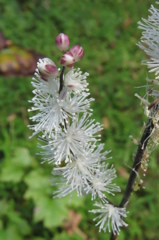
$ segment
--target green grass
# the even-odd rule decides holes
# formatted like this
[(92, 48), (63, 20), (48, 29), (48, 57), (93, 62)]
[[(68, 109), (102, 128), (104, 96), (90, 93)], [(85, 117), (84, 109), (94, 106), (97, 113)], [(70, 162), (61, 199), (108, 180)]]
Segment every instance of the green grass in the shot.
[[(91, 95), (97, 100), (90, 106), (94, 109), (93, 118), (102, 123), (107, 123), (102, 133), (102, 140), (105, 144), (105, 149), (111, 149), (113, 158), (110, 162), (114, 163), (118, 176), (117, 183), (123, 191), (127, 180), (123, 175), (123, 171), (129, 173), (136, 147), (129, 139), (129, 135), (140, 138), (140, 131), (144, 121), (146, 121), (142, 108), (139, 104), (139, 100), (134, 97), (135, 91), (144, 96), (145, 89), (136, 89), (137, 86), (145, 85), (145, 79), (147, 75), (147, 69), (139, 63), (146, 57), (136, 44), (140, 40), (141, 32), (137, 27), (137, 22), (143, 17), (148, 18), (148, 9), (153, 2), (149, 0), (127, 1), (118, 0), (114, 1), (110, 0), (104, 1), (95, 0), (77, 1), (70, 0), (62, 1), (45, 0), (41, 1), (0, 0), (0, 29), (4, 32), (5, 36), (20, 47), (34, 50), (50, 58), (58, 65), (60, 54), (57, 50), (54, 42), (57, 35), (62, 31), (70, 37), (71, 46), (78, 43), (84, 47), (85, 55), (82, 61), (77, 65), (83, 72), (87, 71), (90, 75), (88, 79)], [(32, 99), (31, 77), (1, 77), (0, 76), (0, 117), (0, 207), (0, 239), (9, 240), (29, 239), (36, 240), (67, 239), (74, 240), (83, 238), (75, 232), (71, 237), (62, 227), (63, 217), (67, 218), (69, 209), (74, 209), (75, 213), (80, 213), (82, 217), (79, 227), (88, 239), (97, 240), (109, 239), (109, 234), (99, 233), (92, 220), (93, 216), (88, 211), (93, 205), (89, 197), (77, 199), (76, 195), (70, 203), (67, 198), (60, 200), (51, 199), (53, 189), (49, 184), (50, 174), (52, 167), (46, 164), (40, 165), (40, 156), (35, 155), (38, 150), (36, 137), (30, 140), (28, 138), (31, 134), (27, 127), (30, 116), (27, 111), (29, 107), (28, 99)], [(128, 239), (135, 239), (154, 240), (158, 238), (158, 225), (159, 219), (158, 215), (159, 201), (157, 180), (159, 176), (158, 165), (158, 154), (157, 150), (151, 158), (146, 178), (141, 175), (146, 188), (133, 194), (128, 207), (129, 212), (127, 220), (129, 227), (121, 231), (119, 240)], [(122, 194), (117, 194), (114, 201), (119, 204)]]

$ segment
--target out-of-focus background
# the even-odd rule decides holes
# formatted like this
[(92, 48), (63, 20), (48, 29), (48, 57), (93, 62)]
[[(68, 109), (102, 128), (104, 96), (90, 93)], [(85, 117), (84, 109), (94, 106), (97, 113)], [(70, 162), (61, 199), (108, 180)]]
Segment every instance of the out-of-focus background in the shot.
[[(32, 98), (32, 91), (31, 80), (38, 58), (42, 56), (49, 57), (60, 67), (59, 62), (60, 54), (55, 45), (55, 37), (62, 31), (70, 37), (71, 46), (78, 44), (82, 45), (85, 51), (85, 55), (81, 62), (76, 64), (83, 72), (87, 71), (91, 74), (88, 79), (91, 95), (97, 100), (90, 105), (94, 109), (93, 117), (105, 126), (102, 135), (102, 140), (105, 144), (105, 150), (112, 150), (110, 163), (115, 165), (118, 177), (116, 182), (122, 188), (122, 193), (115, 196), (114, 200), (118, 205), (122, 196), (136, 149), (135, 145), (129, 140), (129, 135), (140, 138), (141, 129), (146, 118), (138, 100), (134, 96), (135, 91), (144, 96), (145, 88), (134, 88), (144, 85), (148, 70), (140, 62), (147, 57), (136, 45), (141, 36), (141, 32), (138, 28), (137, 23), (142, 17), (147, 18), (148, 14), (148, 9), (154, 1), (146, 0), (130, 1), (120, 0), (87, 0), (83, 1), (75, 0), (56, 1), (52, 0), (0, 0), (0, 240), (62, 240), (66, 239), (77, 240), (83, 239), (98, 240), (109, 239), (109, 234), (99, 233), (92, 219), (94, 215), (88, 212), (93, 206), (89, 196), (78, 198), (75, 194), (70, 202), (68, 197), (61, 199), (52, 199), (53, 188), (50, 184), (52, 166), (47, 164), (40, 165), (40, 156), (35, 154), (39, 151), (36, 137), (28, 139), (32, 132), (27, 128), (31, 114), (26, 111), (30, 106), (28, 100)], [(158, 181), (159, 177), (158, 162), (159, 154), (156, 150), (150, 160), (149, 168), (145, 177), (140, 172), (140, 176), (144, 181), (144, 188), (134, 193), (128, 206), (129, 214), (126, 220), (130, 226), (126, 229), (120, 231), (119, 240), (127, 239), (136, 240), (157, 240), (159, 233), (159, 188)]]

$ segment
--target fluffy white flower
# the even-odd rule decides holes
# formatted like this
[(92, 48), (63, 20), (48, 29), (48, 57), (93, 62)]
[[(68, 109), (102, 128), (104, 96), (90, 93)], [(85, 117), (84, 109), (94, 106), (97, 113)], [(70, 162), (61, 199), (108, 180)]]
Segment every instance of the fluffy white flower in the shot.
[(105, 194), (103, 193), (108, 193), (114, 195), (113, 191), (114, 192), (119, 192), (120, 190), (120, 188), (111, 182), (116, 178), (116, 171), (112, 165), (111, 168), (108, 168), (108, 164), (105, 165), (105, 163), (103, 164), (101, 164), (99, 168), (99, 172), (97, 169), (94, 175), (89, 176), (91, 177), (89, 180), (90, 184), (88, 185), (86, 185), (85, 190), (88, 195), (90, 193), (92, 196), (92, 200), (96, 198), (97, 197), (101, 198), (100, 199), (105, 201)]
[(151, 15), (149, 17), (148, 15), (148, 20), (146, 19), (142, 19), (142, 23), (140, 20), (139, 23), (139, 28), (143, 30), (141, 40), (142, 41), (138, 44), (140, 48), (142, 48), (145, 52), (150, 58), (150, 59), (144, 62), (148, 67), (150, 70), (150, 72), (155, 72), (156, 77), (158, 80), (159, 76), (159, 40), (158, 42), (159, 36), (159, 10), (157, 9), (152, 5), (149, 11)]
[(88, 91), (89, 89), (87, 88), (88, 84), (86, 80), (87, 76), (89, 76), (89, 74), (87, 73), (82, 74), (82, 73), (79, 68), (77, 70), (72, 68), (65, 76), (64, 81), (65, 86), (70, 90), (75, 92), (76, 93), (80, 93), (82, 91)]
[(90, 120), (89, 118), (92, 114), (84, 113), (83, 116), (77, 118), (73, 118), (71, 124), (68, 123), (67, 126), (65, 126), (58, 131), (53, 133), (52, 134), (48, 140), (48, 144), (44, 146), (40, 146), (46, 151), (50, 157), (46, 158), (52, 161), (56, 164), (60, 164), (63, 159), (66, 163), (72, 160), (72, 156), (79, 155), (85, 155), (85, 150), (84, 150), (89, 143), (93, 144), (92, 145), (96, 143), (98, 139), (96, 138), (100, 136), (101, 135), (97, 135), (97, 131), (98, 133), (102, 128), (100, 124), (98, 123), (94, 123), (94, 120)]
[[(61, 175), (61, 180), (63, 184), (58, 190), (53, 193), (59, 198), (65, 196), (64, 192), (68, 192), (67, 193), (71, 192), (75, 190), (76, 191), (78, 196), (82, 195), (84, 186), (86, 184), (87, 186), (88, 182), (88, 178), (91, 173), (92, 169), (94, 169), (91, 163), (90, 159), (83, 158), (82, 156), (80, 157), (73, 157), (75, 158), (71, 160), (73, 161), (69, 163), (68, 162), (66, 166), (57, 168), (54, 168), (52, 172), (53, 175)], [(69, 191), (64, 191), (64, 189), (69, 189)]]
[[(147, 117), (151, 117), (153, 115), (153, 111), (152, 107), (157, 103), (158, 103), (159, 91), (158, 87), (159, 85), (159, 80), (158, 82), (159, 74), (159, 40), (158, 42), (159, 36), (159, 10), (157, 9), (152, 5), (151, 6), (150, 11), (149, 9), (150, 14), (147, 19), (141, 19), (143, 20), (138, 22), (140, 30), (141, 29), (142, 29), (142, 33), (141, 42), (138, 43), (139, 47), (145, 51), (145, 52), (149, 57), (149, 59), (142, 62), (148, 66), (150, 72), (154, 72), (156, 76), (155, 79), (149, 79), (147, 76), (146, 81), (147, 81), (146, 88), (146, 93), (144, 97), (139, 96), (136, 92), (135, 96), (138, 97), (141, 101), (141, 103), (145, 105), (144, 109)], [(153, 97), (156, 100), (149, 102), (148, 100), (149, 96)]]
[(91, 111), (90, 107), (90, 103), (93, 99), (92, 98), (88, 99), (89, 93), (83, 92), (79, 95), (74, 95), (72, 96), (70, 92), (69, 93), (65, 87), (60, 94), (57, 91), (58, 84), (56, 79), (49, 80), (47, 83), (39, 78), (38, 79), (34, 78), (33, 85), (36, 88), (33, 92), (35, 95), (30, 102), (34, 105), (29, 111), (38, 111), (37, 114), (30, 118), (35, 124), (30, 126), (29, 125), (30, 129), (34, 130), (33, 136), (34, 135), (39, 132), (43, 132), (44, 135), (51, 134), (53, 129), (58, 130), (61, 123), (63, 127), (67, 123), (68, 117), (73, 117), (80, 112), (87, 112), (87, 109)]
[[(106, 185), (102, 188), (100, 184), (99, 185), (94, 182), (95, 175), (97, 175), (98, 183), (103, 180), (99, 179), (100, 173), (102, 174), (101, 167), (101, 161), (104, 156), (106, 160), (106, 156), (109, 152), (100, 152), (104, 149), (102, 145), (97, 146), (97, 150), (95, 145), (89, 145), (83, 149), (83, 154), (76, 155), (72, 157), (71, 161), (64, 165), (66, 166), (63, 166), (62, 162), (59, 167), (54, 168), (52, 172), (53, 175), (57, 175), (62, 177), (61, 182), (59, 182), (59, 189), (56, 193), (58, 198), (59, 197), (63, 197), (63, 190), (67, 188), (68, 189), (69, 187), (69, 192), (76, 191), (78, 195), (87, 194), (91, 192), (92, 196), (98, 196), (94, 194), (96, 190), (97, 192), (98, 190), (99, 196), (102, 191), (102, 190), (107, 189), (108, 192), (113, 191), (112, 188), (117, 189), (116, 185), (111, 184), (111, 180), (116, 176), (113, 174), (114, 170), (113, 169), (106, 171), (107, 177), (102, 175), (102, 176)], [(90, 191), (90, 186), (93, 185), (93, 190)], [(56, 184), (56, 180), (54, 179), (54, 180)], [(94, 146), (94, 150), (93, 152), (93, 148)]]
[(46, 93), (54, 95), (54, 94), (58, 92), (59, 88), (59, 78), (50, 78), (46, 81), (42, 79), (39, 73), (39, 71), (37, 68), (36, 71), (32, 80), (34, 80), (31, 83), (34, 88), (33, 92), (35, 95), (42, 92), (42, 93)]
[(122, 218), (126, 217), (126, 210), (127, 209), (123, 208), (116, 207), (108, 203), (99, 203), (97, 202), (93, 205), (98, 207), (98, 209), (94, 209), (90, 211), (96, 214), (100, 214), (95, 218), (93, 219), (94, 221), (99, 220), (96, 226), (99, 226), (99, 231), (103, 230), (105, 233), (108, 228), (108, 231), (111, 232), (111, 227), (114, 234), (119, 234), (120, 228), (121, 227), (126, 227), (129, 225), (125, 223)]
[(59, 124), (60, 124), (64, 125), (70, 113), (70, 116), (72, 112), (71, 110), (68, 112), (64, 110), (69, 108), (69, 103), (63, 100), (61, 94), (56, 93), (54, 96), (45, 92), (40, 92), (38, 91), (34, 98), (30, 101), (30, 102), (34, 104), (34, 108), (33, 106), (29, 111), (38, 111), (38, 113), (29, 119), (36, 123), (35, 124), (28, 126), (34, 131), (33, 135), (34, 135), (42, 131), (44, 135), (49, 134), (49, 137), (51, 134), (53, 129), (58, 130), (59, 128)]

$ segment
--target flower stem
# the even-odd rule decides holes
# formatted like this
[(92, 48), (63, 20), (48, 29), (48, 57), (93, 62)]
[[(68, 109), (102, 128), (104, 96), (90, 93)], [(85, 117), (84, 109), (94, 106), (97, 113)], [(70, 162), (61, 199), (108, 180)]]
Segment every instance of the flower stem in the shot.
[[(137, 173), (141, 165), (141, 161), (144, 153), (147, 146), (147, 144), (150, 138), (150, 136), (154, 127), (152, 120), (153, 119), (149, 119), (149, 120), (146, 126), (137, 149), (136, 156), (135, 156), (132, 168), (124, 194), (122, 199), (119, 205), (119, 207), (126, 207), (126, 206), (129, 201), (129, 199), (133, 190), (133, 185), (134, 187), (135, 180), (137, 176)], [(117, 238), (117, 234), (115, 234), (112, 232), (110, 240), (116, 240)]]
[[(62, 70), (60, 76), (60, 81), (59, 94), (60, 94), (63, 88), (64, 84), (64, 74), (65, 68), (63, 65)], [(64, 120), (64, 124), (66, 129), (67, 129), (67, 125), (66, 120)]]
[(62, 70), (60, 76), (60, 84), (59, 93), (62, 91), (64, 83), (64, 78), (63, 80), (65, 68), (63, 65)]

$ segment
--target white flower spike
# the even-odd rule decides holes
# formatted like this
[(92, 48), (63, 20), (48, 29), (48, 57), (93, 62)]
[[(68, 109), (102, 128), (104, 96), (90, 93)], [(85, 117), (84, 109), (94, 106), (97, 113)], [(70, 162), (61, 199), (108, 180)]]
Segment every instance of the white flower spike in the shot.
[(158, 42), (159, 36), (159, 27), (158, 29), (159, 23), (159, 10), (157, 9), (152, 5), (149, 11), (150, 11), (151, 15), (148, 17), (148, 21), (147, 19), (141, 19), (143, 20), (138, 22), (139, 26), (139, 28), (143, 30), (141, 40), (142, 41), (138, 44), (140, 48), (142, 48), (145, 52), (150, 58), (150, 59), (144, 62), (148, 67), (150, 70), (150, 72), (155, 72), (156, 78), (159, 78), (159, 40)]
[[(99, 143), (101, 135), (99, 133), (103, 127), (92, 118), (90, 104), (94, 99), (89, 97), (89, 92), (87, 78), (89, 74), (83, 73), (79, 68), (75, 69), (73, 67), (75, 62), (81, 60), (84, 54), (84, 50), (81, 45), (76, 45), (68, 51), (69, 45), (69, 37), (61, 32), (56, 39), (56, 45), (63, 54), (59, 62), (63, 66), (61, 70), (57, 68), (54, 62), (48, 58), (40, 59), (37, 64), (37, 68), (32, 83), (34, 88), (33, 92), (34, 96), (30, 102), (33, 105), (29, 111), (36, 113), (30, 117), (33, 123), (29, 126), (33, 133), (32, 135), (38, 134), (41, 141), (40, 148), (42, 149), (41, 154), (43, 162), (47, 162), (53, 165), (52, 175), (53, 175), (52, 185), (59, 188), (54, 192), (54, 196), (60, 198), (76, 191), (78, 196), (83, 195), (90, 194), (92, 200), (97, 198), (101, 201), (106, 204), (104, 210), (105, 217), (100, 225), (100, 231), (105, 221), (108, 220), (108, 229), (111, 222), (114, 231), (119, 231), (119, 229), (124, 223), (120, 218), (125, 216), (123, 210), (112, 207), (108, 205), (106, 194), (114, 195), (115, 192), (119, 192), (121, 189), (112, 182), (116, 177), (116, 172), (112, 164), (111, 168), (106, 162), (107, 156), (111, 151), (104, 151), (104, 144)], [(71, 70), (67, 71), (70, 66)]]

